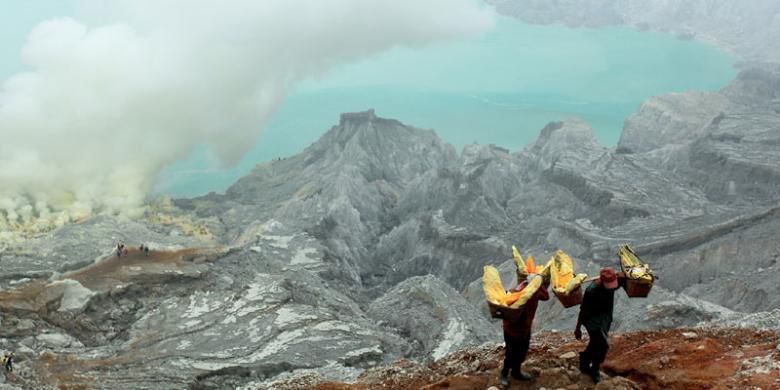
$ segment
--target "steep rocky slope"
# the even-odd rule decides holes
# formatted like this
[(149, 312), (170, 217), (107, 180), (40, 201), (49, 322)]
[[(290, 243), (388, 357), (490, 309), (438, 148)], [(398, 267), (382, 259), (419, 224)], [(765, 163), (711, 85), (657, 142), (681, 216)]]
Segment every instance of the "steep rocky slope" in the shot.
[[(491, 145), (468, 145), (460, 154), (433, 133), (376, 116), (373, 111), (342, 115), (339, 124), (297, 156), (260, 165), (223, 194), (153, 204), (143, 218), (98, 217), (2, 248), (0, 304), (0, 347), (19, 351), (19, 371), (9, 382), (25, 385), (119, 388), (217, 388), (259, 385), (268, 381), (310, 375), (354, 381), (363, 370), (402, 357), (428, 362), (470, 345), (501, 340), (497, 322), (488, 321), (478, 281), (485, 263), (499, 265), (507, 283), (511, 278), (510, 245), (543, 261), (558, 247), (572, 254), (580, 268), (591, 273), (604, 264), (616, 265), (615, 246), (628, 241), (658, 272), (661, 279), (648, 299), (618, 298), (616, 331), (718, 324), (770, 327), (780, 303), (775, 297), (780, 245), (774, 238), (779, 227), (780, 161), (780, 115), (774, 102), (780, 94), (779, 76), (764, 70), (745, 70), (733, 84), (716, 93), (671, 95), (647, 102), (630, 121), (617, 149), (597, 144), (588, 125), (575, 119), (546, 125), (535, 143), (516, 153)], [(540, 306), (537, 327), (570, 330), (576, 309), (565, 310), (554, 299)], [(144, 241), (153, 244), (151, 258), (133, 251), (128, 258), (117, 259), (109, 252), (118, 239), (134, 246)], [(700, 107), (693, 114), (677, 107)]]

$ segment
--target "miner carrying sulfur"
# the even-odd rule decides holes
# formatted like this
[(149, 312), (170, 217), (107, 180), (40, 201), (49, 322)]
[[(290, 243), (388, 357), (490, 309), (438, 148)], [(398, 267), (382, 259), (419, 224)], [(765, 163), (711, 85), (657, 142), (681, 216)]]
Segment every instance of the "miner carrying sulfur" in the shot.
[(625, 280), (611, 267), (605, 267), (600, 270), (599, 276), (585, 291), (578, 318), (575, 331), (575, 336), (579, 341), (582, 337), (581, 326), (585, 325), (589, 338), (589, 342), (585, 350), (580, 353), (580, 371), (590, 376), (596, 384), (600, 381), (600, 366), (605, 359), (609, 348), (608, 341), (608, 335), (613, 318), (614, 296), (614, 291), (618, 289)]
[[(503, 387), (509, 386), (509, 374), (514, 379), (525, 381), (530, 380), (530, 376), (522, 371), (522, 365), (525, 360), (529, 349), (532, 326), (539, 300), (545, 301), (549, 299), (549, 295), (547, 291), (547, 286), (543, 284), (524, 305), (522, 314), (516, 321), (503, 320), (504, 339), (506, 344), (504, 364), (501, 372), (500, 381)], [(535, 278), (542, 278), (537, 274), (532, 274), (514, 288), (511, 292), (517, 292), (522, 290), (528, 286), (529, 282)]]
[(7, 373), (8, 372), (13, 372), (14, 367), (13, 366), (13, 360), (15, 357), (15, 353), (12, 351), (4, 353), (4, 354), (2, 358), (3, 365)]

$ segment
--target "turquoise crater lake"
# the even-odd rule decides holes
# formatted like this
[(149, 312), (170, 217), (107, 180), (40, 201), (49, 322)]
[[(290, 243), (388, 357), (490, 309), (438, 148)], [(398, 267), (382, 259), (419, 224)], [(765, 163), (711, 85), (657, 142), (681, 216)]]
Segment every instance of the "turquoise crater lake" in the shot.
[(624, 27), (589, 29), (572, 29), (561, 26), (538, 26), (525, 24), (509, 18), (499, 18), (496, 28), (476, 39), (411, 49), (397, 48), (362, 62), (339, 67), (320, 80), (308, 80), (292, 93), (270, 120), (256, 146), (238, 165), (229, 169), (218, 169), (204, 148), (197, 150), (187, 159), (165, 168), (158, 181), (155, 192), (175, 196), (192, 196), (214, 191), (223, 191), (238, 178), (247, 173), (258, 163), (299, 153), (337, 122), (340, 113), (374, 108), (379, 116), (398, 119), (407, 124), (422, 128), (431, 128), (458, 149), (469, 143), (494, 144), (516, 151), (533, 141), (547, 122), (578, 116), (591, 124), (598, 139), (605, 145), (616, 145), (625, 119), (648, 97), (673, 92), (720, 89), (735, 77), (735, 57), (715, 47), (658, 33), (640, 32)]

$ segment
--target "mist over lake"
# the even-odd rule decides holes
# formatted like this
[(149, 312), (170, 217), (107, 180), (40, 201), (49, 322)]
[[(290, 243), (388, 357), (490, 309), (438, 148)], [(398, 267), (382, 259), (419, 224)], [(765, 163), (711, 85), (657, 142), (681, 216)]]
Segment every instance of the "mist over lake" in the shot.
[(187, 159), (171, 165), (160, 176), (155, 192), (176, 196), (190, 196), (223, 190), (258, 163), (298, 153), (313, 142), (338, 121), (339, 113), (375, 108), (377, 115), (398, 119), (413, 126), (432, 129), (458, 149), (469, 143), (495, 144), (515, 152), (533, 141), (547, 122), (578, 116), (588, 122), (601, 143), (612, 146), (617, 142), (625, 119), (647, 98), (665, 93), (695, 90), (718, 90), (734, 78), (736, 58), (724, 50), (696, 41), (679, 39), (667, 34), (637, 31), (626, 27), (610, 27), (594, 29), (573, 29), (558, 25), (537, 26), (502, 17), (493, 30), (479, 38), (412, 49), (398, 48), (358, 63), (343, 66), (319, 79), (308, 80), (289, 96), (272, 117), (255, 147), (234, 167), (223, 169), (210, 158), (204, 146)]

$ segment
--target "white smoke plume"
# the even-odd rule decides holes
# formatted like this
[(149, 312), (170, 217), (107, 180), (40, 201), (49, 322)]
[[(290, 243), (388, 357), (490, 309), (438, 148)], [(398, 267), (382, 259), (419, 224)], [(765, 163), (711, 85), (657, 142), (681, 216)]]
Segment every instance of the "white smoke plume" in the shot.
[(265, 121), (293, 86), (303, 79), (319, 77), (336, 65), (360, 59), (397, 45), (414, 46), (473, 36), (493, 26), (493, 12), (474, 0), (172, 0), (160, 1), (86, 2), (86, 12), (112, 22), (91, 27), (71, 17), (43, 22), (31, 32), (21, 55), (30, 70), (5, 80), (0, 91), (0, 232), (18, 229), (40, 231), (99, 212), (124, 213), (140, 206), (162, 166), (184, 157), (198, 144), (205, 144), (217, 159), (227, 165), (235, 162), (257, 142)]

